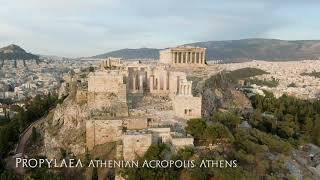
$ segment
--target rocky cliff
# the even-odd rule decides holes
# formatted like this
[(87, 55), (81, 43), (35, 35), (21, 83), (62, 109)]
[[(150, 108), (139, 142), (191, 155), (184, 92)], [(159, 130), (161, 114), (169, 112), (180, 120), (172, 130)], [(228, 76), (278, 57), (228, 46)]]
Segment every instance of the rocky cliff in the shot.
[(71, 98), (67, 98), (63, 103), (57, 106), (52, 117), (47, 120), (45, 127), (44, 143), (45, 145), (45, 153), (48, 158), (57, 158), (61, 157), (61, 150), (65, 151), (68, 153), (76, 156), (85, 153), (85, 121), (89, 116), (89, 111), (86, 105), (81, 106), (76, 103)]

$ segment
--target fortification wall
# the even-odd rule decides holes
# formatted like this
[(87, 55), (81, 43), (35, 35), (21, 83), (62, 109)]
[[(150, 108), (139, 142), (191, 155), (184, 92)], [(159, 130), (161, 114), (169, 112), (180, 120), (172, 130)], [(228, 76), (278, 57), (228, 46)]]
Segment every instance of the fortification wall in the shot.
[(183, 149), (187, 147), (192, 147), (190, 148), (194, 147), (194, 138), (192, 137), (183, 137), (185, 138), (180, 137), (178, 138), (172, 138), (171, 142), (172, 144), (172, 150), (175, 152), (180, 151), (178, 150)]
[(133, 160), (137, 158), (137, 156), (143, 156), (150, 146), (151, 146), (152, 142), (152, 135), (149, 133), (142, 133), (142, 134), (137, 132), (136, 134), (127, 134), (123, 135), (123, 154), (124, 160)]
[(96, 72), (89, 74), (88, 81), (88, 91), (91, 92), (106, 92), (113, 93), (117, 94), (119, 92), (119, 88), (123, 83), (123, 76), (117, 71), (104, 71), (100, 72)]
[(132, 118), (124, 119), (123, 125), (129, 130), (140, 129), (144, 129), (148, 127), (148, 123), (146, 118), (144, 117), (140, 118)]
[(177, 116), (185, 119), (200, 118), (201, 118), (201, 97), (183, 96), (176, 96), (174, 99), (173, 104), (176, 117)]
[(86, 145), (89, 150), (93, 150), (94, 146), (111, 142), (115, 142), (121, 140), (122, 136), (122, 120), (87, 120), (86, 123)]
[(76, 99), (76, 103), (79, 104), (87, 103), (87, 93), (89, 92), (81, 90), (77, 90), (76, 94), (76, 98), (74, 99)]

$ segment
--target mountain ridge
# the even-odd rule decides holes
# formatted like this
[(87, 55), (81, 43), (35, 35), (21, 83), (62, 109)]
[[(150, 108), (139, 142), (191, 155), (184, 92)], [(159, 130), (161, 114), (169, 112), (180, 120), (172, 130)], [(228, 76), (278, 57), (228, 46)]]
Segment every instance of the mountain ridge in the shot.
[[(254, 38), (249, 39), (232, 40), (220, 41), (209, 41), (190, 43), (183, 45), (189, 45), (202, 47), (207, 48), (206, 53), (206, 59), (209, 60), (240, 61), (245, 60), (254, 60), (252, 59), (260, 60), (279, 61), (300, 60), (309, 59), (313, 60), (316, 59), (320, 59), (320, 40), (286, 40), (274, 39)], [(94, 56), (94, 58), (121, 57), (125, 59), (159, 59), (159, 49), (151, 48), (140, 48), (138, 49), (122, 49)]]
[(143, 59), (158, 59), (159, 55), (159, 53), (158, 55), (160, 49), (152, 48), (140, 48), (136, 49), (128, 48), (124, 48), (126, 49), (122, 49), (105, 53), (94, 56), (93, 57), (93, 58), (97, 58), (116, 57), (121, 57), (127, 59), (134, 59), (138, 58)]

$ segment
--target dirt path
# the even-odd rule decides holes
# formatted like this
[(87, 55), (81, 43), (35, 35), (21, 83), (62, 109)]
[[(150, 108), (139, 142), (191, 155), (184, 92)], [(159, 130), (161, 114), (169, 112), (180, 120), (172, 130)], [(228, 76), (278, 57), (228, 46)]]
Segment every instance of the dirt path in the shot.
[(18, 144), (17, 145), (15, 151), (15, 155), (9, 157), (7, 161), (7, 165), (8, 169), (11, 169), (17, 173), (17, 174), (22, 175), (25, 173), (24, 168), (21, 166), (16, 167), (16, 158), (23, 158), (25, 155), (25, 150), (29, 139), (32, 133), (32, 131), (33, 127), (37, 127), (40, 124), (45, 120), (45, 117), (34, 122), (20, 135)]

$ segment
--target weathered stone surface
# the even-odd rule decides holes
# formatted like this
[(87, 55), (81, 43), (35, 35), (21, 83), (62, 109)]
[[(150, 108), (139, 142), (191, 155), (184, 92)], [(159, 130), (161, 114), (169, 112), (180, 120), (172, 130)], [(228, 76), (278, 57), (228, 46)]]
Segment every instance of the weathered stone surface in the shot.
[(75, 155), (83, 154), (85, 151), (85, 125), (84, 121), (88, 116), (88, 110), (86, 106), (81, 107), (71, 100), (67, 99), (62, 104), (57, 106), (52, 119), (48, 119), (46, 123), (44, 139), (45, 151), (47, 157), (54, 158), (58, 158), (60, 155), (60, 149), (64, 149), (71, 153)]
[(86, 123), (86, 144), (88, 149), (91, 150), (95, 147), (94, 146), (112, 142), (115, 142), (121, 140), (122, 136), (122, 132), (123, 124), (122, 126), (123, 121), (121, 120), (87, 120)]
[(179, 151), (180, 149), (189, 148), (193, 148), (194, 146), (194, 138), (192, 137), (179, 137), (177, 138), (172, 138), (171, 142), (172, 144), (172, 150), (175, 152)]
[(176, 96), (173, 102), (174, 103), (174, 107), (175, 115), (182, 118), (188, 119), (197, 118), (201, 118), (201, 97), (186, 96), (182, 95), (180, 96)]
[(188, 81), (186, 73), (178, 71), (173, 71), (164, 66), (153, 66), (143, 65), (139, 63), (126, 66), (119, 62), (115, 62), (117, 66), (113, 68), (112, 62), (107, 61), (101, 65), (102, 69), (98, 71), (89, 73), (86, 87), (86, 81), (78, 81), (76, 75), (72, 82), (72, 88), (69, 88), (69, 97), (60, 105), (56, 108), (52, 119), (47, 121), (45, 133), (45, 152), (48, 157), (53, 158), (60, 158), (60, 149), (64, 149), (68, 152), (75, 155), (79, 155), (84, 153), (86, 148), (94, 153), (96, 147), (110, 143), (122, 141), (122, 151), (124, 159), (131, 160), (143, 155), (152, 143), (157, 143), (162, 142), (172, 146), (175, 150), (184, 147), (193, 145), (193, 137), (181, 137), (177, 138), (172, 136), (172, 129), (162, 125), (169, 125), (177, 120), (195, 118), (201, 117), (201, 97), (193, 97), (191, 90), (192, 88), (192, 81)]
[(136, 158), (138, 157), (136, 156), (143, 156), (144, 154), (152, 144), (152, 134), (147, 132), (141, 132), (135, 131), (137, 132), (132, 132), (124, 134), (123, 137), (123, 156), (124, 160), (132, 160)]

